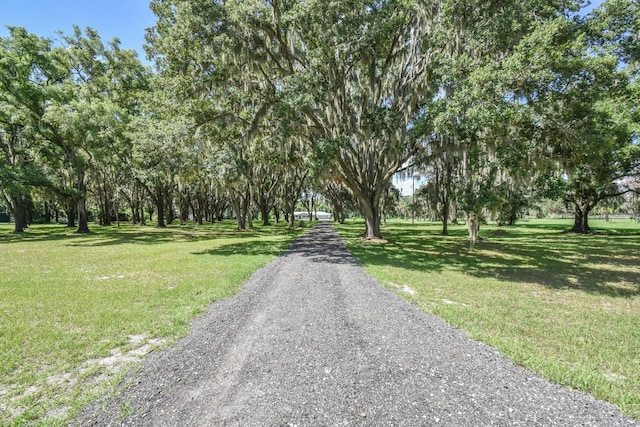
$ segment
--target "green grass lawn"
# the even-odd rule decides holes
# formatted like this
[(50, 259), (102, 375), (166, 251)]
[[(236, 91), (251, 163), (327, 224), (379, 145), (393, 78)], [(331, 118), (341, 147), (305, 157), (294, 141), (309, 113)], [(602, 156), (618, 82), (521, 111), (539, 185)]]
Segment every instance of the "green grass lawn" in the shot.
[(349, 247), (371, 275), (421, 308), (464, 330), (470, 337), (491, 345), (516, 362), (560, 384), (591, 393), (598, 398), (614, 403), (630, 416), (640, 419), (640, 224), (630, 221), (592, 221), (592, 227), (601, 233), (590, 235), (563, 234), (572, 224), (565, 220), (533, 220), (511, 227), (481, 226), (481, 240), (473, 252), (469, 252), (465, 227), (453, 226), (448, 237), (440, 235), (440, 224), (394, 222), (383, 228), (386, 244), (363, 241), (359, 236), (364, 229), (363, 223), (350, 223), (337, 227)]
[(261, 227), (249, 232), (235, 232), (232, 222), (205, 226), (173, 226), (166, 229), (126, 226), (119, 228), (94, 226), (90, 235), (79, 235), (63, 226), (34, 226), (22, 235), (14, 235), (10, 225), (0, 225), (0, 389), (0, 425), (46, 424), (61, 425), (89, 401), (109, 390), (147, 351), (167, 345), (187, 333), (192, 319), (203, 313), (210, 302), (234, 295), (252, 272), (281, 253), (301, 231), (291, 232), (282, 226)]

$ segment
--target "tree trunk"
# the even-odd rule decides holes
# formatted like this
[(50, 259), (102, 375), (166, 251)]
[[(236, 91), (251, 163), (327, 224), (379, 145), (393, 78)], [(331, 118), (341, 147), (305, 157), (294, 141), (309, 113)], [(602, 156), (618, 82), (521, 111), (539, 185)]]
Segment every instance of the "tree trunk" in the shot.
[(592, 207), (588, 201), (583, 204), (574, 203), (575, 208), (574, 215), (574, 223), (573, 227), (570, 231), (575, 233), (586, 234), (590, 232), (591, 230), (588, 224), (588, 215), (592, 208)]
[(259, 207), (261, 217), (263, 226), (268, 226), (270, 225), (269, 216), (269, 212), (270, 210), (268, 205), (265, 200), (260, 200)]
[(288, 210), (289, 222), (289, 228), (293, 230), (294, 228), (295, 230), (295, 203), (292, 207), (290, 206)]
[(140, 214), (137, 201), (132, 200), (130, 203), (130, 206), (132, 214), (131, 219), (131, 223), (135, 225), (140, 223)]
[(187, 221), (189, 217), (189, 209), (188, 205), (183, 205), (180, 209), (180, 215), (179, 217), (180, 225), (186, 225)]
[(206, 196), (203, 192), (199, 191), (195, 197), (195, 202), (193, 208), (194, 219), (195, 219), (198, 225), (203, 225), (204, 220), (206, 215)]
[(191, 198), (187, 191), (179, 185), (178, 190), (178, 205), (179, 217), (180, 225), (186, 225), (187, 221), (189, 217), (189, 213), (191, 206)]
[(105, 198), (102, 203), (101, 224), (103, 226), (110, 226), (111, 224), (111, 211), (108, 200), (105, 196)]
[(76, 202), (72, 200), (70, 200), (68, 206), (66, 210), (68, 224), (67, 222), (67, 228), (75, 228), (76, 214)]
[(22, 195), (11, 195), (7, 197), (4, 197), (8, 208), (10, 213), (14, 219), (14, 233), (23, 233), (26, 228), (28, 228), (26, 210), (26, 206), (24, 198)]
[(156, 196), (154, 201), (157, 213), (158, 220), (157, 224), (157, 228), (166, 228), (165, 219), (165, 210), (164, 189), (160, 187), (156, 191)]
[(469, 250), (473, 250), (477, 242), (477, 238), (479, 227), (479, 220), (478, 215), (474, 212), (467, 212), (467, 224), (469, 236), (469, 244), (470, 242)]
[(84, 170), (80, 170), (78, 173), (78, 199), (77, 203), (78, 215), (78, 226), (77, 233), (85, 234), (90, 232), (88, 225), (88, 213), (86, 205), (86, 184), (84, 178)]
[(48, 201), (45, 201), (44, 204), (44, 223), (47, 224), (51, 224), (52, 215), (51, 208), (51, 207)]
[(358, 197), (360, 203), (362, 213), (365, 217), (366, 229), (364, 237), (367, 239), (372, 239), (377, 238), (382, 239), (381, 226), (380, 203), (380, 194), (374, 193), (367, 197), (362, 196)]
[(249, 186), (247, 186), (247, 187), (244, 198), (243, 199), (243, 210), (248, 221), (248, 228), (253, 231), (253, 214), (251, 206), (251, 200), (252, 200)]
[(240, 198), (236, 197), (233, 202), (236, 219), (237, 225), (237, 230), (239, 231), (246, 230), (246, 218), (244, 213), (242, 210), (242, 202)]
[(318, 221), (318, 213), (317, 215), (318, 210), (315, 196), (312, 200), (313, 210), (314, 216), (314, 220), (317, 221)]
[(448, 231), (449, 213), (450, 215), (449, 209), (449, 205), (448, 200), (447, 202), (443, 204), (442, 213), (442, 233), (443, 237), (448, 235)]
[(368, 203), (368, 201), (361, 201), (362, 207), (362, 212), (365, 218), (366, 227), (365, 238), (370, 239), (379, 238), (381, 239), (383, 237), (381, 231), (381, 221), (379, 209), (379, 205), (372, 203)]
[(376, 211), (379, 209), (374, 209), (374, 214), (365, 214), (365, 220), (367, 229), (366, 232), (366, 238), (369, 239), (378, 238), (382, 238), (380, 219), (380, 214)]
[(163, 198), (166, 204), (165, 216), (165, 220), (167, 225), (171, 225), (173, 223), (174, 215), (174, 209), (173, 202), (172, 198), (168, 189), (165, 189)]
[(111, 204), (109, 196), (109, 192), (106, 180), (103, 176), (103, 180), (102, 187), (98, 192), (98, 196), (100, 203), (100, 211), (101, 209), (100, 218), (100, 225), (105, 226), (111, 226)]
[(88, 212), (86, 206), (86, 198), (81, 196), (78, 201), (78, 228), (76, 232), (82, 234), (91, 233), (88, 225)]
[(253, 220), (253, 212), (250, 211), (247, 213), (248, 227), (251, 231), (252, 230), (254, 229)]
[(199, 193), (196, 197), (196, 206), (194, 206), (194, 217), (198, 225), (203, 225), (205, 214), (206, 216), (205, 207), (205, 200), (206, 200), (204, 196), (200, 194)]

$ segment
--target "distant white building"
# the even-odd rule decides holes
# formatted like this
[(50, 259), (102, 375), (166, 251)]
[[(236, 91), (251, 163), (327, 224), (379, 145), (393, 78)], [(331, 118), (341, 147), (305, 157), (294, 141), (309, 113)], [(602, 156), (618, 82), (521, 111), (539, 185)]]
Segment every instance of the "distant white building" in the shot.
[[(331, 213), (320, 211), (318, 211), (314, 214), (318, 214), (317, 215), (318, 220), (323, 221), (328, 221), (332, 219), (333, 215)], [(295, 211), (294, 214), (294, 218), (297, 220), (309, 220), (309, 213), (306, 211)]]

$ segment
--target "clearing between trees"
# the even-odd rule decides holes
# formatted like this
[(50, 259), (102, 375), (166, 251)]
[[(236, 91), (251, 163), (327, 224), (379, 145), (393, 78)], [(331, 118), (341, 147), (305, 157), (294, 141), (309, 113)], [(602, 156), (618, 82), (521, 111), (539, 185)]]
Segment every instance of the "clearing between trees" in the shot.
[(200, 425), (225, 424), (248, 425), (302, 425), (381, 424), (414, 425), (440, 423), (452, 425), (488, 424), (601, 425), (633, 425), (634, 421), (627, 418), (612, 405), (549, 382), (511, 362), (492, 348), (467, 338), (463, 332), (405, 302), (395, 294), (380, 287), (348, 251), (330, 224), (324, 223), (298, 239), (285, 254), (254, 274), (237, 297), (211, 305), (207, 315), (195, 322), (191, 334), (168, 349), (151, 355), (140, 372), (128, 378), (120, 392), (107, 401), (96, 403), (83, 412), (76, 423), (83, 425)]

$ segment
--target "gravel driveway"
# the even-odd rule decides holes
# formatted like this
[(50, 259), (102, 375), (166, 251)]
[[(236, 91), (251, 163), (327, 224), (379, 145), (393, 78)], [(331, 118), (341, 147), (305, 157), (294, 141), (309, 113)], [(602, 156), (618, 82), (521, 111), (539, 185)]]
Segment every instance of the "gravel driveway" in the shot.
[(409, 304), (368, 277), (345, 247), (331, 225), (324, 222), (296, 241), (288, 252), (254, 274), (237, 297), (212, 304), (207, 315), (194, 322), (192, 334), (165, 350), (149, 355), (139, 373), (128, 379), (133, 384), (108, 401), (88, 406), (77, 421), (78, 425), (191, 426), (228, 425), (252, 426), (291, 425), (510, 425), (592, 425), (597, 426), (636, 425), (613, 406), (587, 395), (557, 386), (513, 364), (490, 347), (471, 340), (459, 330)]

